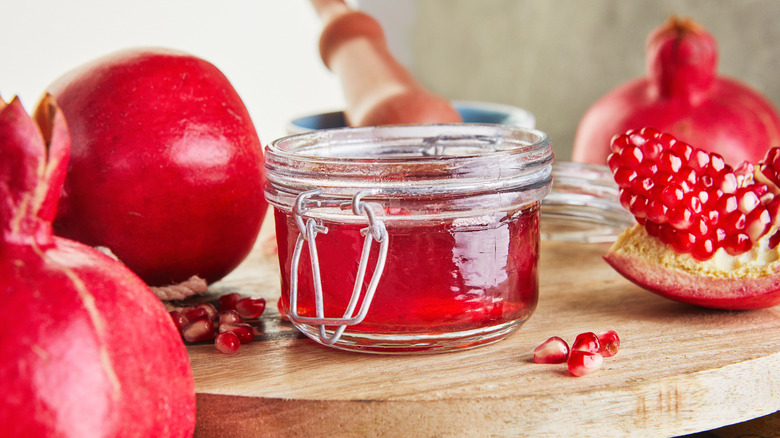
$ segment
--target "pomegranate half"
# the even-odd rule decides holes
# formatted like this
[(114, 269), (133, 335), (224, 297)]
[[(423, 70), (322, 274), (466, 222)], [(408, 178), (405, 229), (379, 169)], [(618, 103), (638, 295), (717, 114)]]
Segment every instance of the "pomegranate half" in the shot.
[(64, 112), (72, 137), (72, 157), (54, 227), (56, 234), (93, 246), (105, 247), (150, 285), (163, 286), (182, 282), (195, 275), (211, 283), (231, 272), (249, 253), (258, 235), (267, 206), (263, 192), (264, 177), (261, 143), (245, 106), (225, 75), (209, 62), (182, 52), (152, 48), (125, 50), (107, 55), (66, 74), (54, 82), (48, 89)]
[(728, 309), (750, 309), (770, 307), (780, 303), (780, 180), (780, 149), (773, 147), (757, 165), (746, 163), (734, 170), (718, 154), (705, 152), (658, 130), (647, 128), (640, 130), (632, 130), (613, 139), (609, 164), (619, 188), (621, 204), (636, 217), (637, 224), (620, 235), (603, 259), (630, 281), (658, 294), (679, 301), (705, 307)]
[(165, 308), (143, 281), (121, 264), (88, 246), (52, 235), (51, 222), (54, 216), (68, 160), (69, 137), (62, 113), (45, 98), (37, 116), (42, 132), (26, 112), (17, 98), (8, 103), (0, 101), (0, 301), (0, 381), (4, 390), (0, 401), (0, 429), (5, 437), (192, 437), (195, 424), (195, 399), (193, 377), (185, 347)]
[(718, 46), (715, 38), (702, 26), (689, 19), (683, 20), (672, 17), (668, 22), (655, 29), (646, 39), (646, 76), (622, 84), (599, 99), (585, 112), (578, 126), (573, 146), (572, 160), (604, 165), (610, 152), (610, 139), (629, 130), (652, 126), (707, 151), (718, 153), (728, 162), (737, 164), (743, 161), (757, 162), (771, 146), (780, 146), (780, 118), (774, 105), (757, 91), (734, 79), (717, 75)]

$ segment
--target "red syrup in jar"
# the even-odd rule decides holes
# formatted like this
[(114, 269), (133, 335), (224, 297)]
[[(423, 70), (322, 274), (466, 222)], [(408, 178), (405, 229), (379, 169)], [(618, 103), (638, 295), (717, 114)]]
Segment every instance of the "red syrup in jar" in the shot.
[[(464, 332), (522, 322), (534, 311), (538, 298), (538, 282), (537, 267), (539, 244), (539, 202), (503, 218), (466, 218), (409, 223), (389, 217), (385, 220), (389, 241), (386, 265), (366, 317), (361, 323), (347, 327), (347, 333), (394, 335), (434, 335), (444, 333)], [(354, 223), (334, 223), (324, 221), (329, 232), (317, 234), (316, 240), (324, 301), (324, 316), (342, 318), (351, 296), (364, 241), (360, 231), (366, 225)], [(293, 217), (276, 209), (275, 218), (280, 263), (283, 306), (288, 314), (290, 299), (290, 269), (295, 243), (299, 232)], [(308, 249), (304, 244), (298, 272), (298, 313), (302, 316), (315, 316), (312, 272)], [(378, 245), (375, 241), (364, 281), (363, 290), (368, 286), (376, 262)]]

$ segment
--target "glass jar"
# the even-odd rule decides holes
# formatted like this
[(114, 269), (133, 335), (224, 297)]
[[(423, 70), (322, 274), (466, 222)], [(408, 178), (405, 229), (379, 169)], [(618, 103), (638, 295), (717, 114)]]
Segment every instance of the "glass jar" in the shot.
[(322, 130), (280, 138), (266, 148), (267, 198), (274, 210), (282, 288), (282, 309), (297, 328), (317, 342), (341, 349), (390, 353), (446, 351), (467, 348), (498, 341), (517, 329), (534, 311), (538, 298), (539, 213), (541, 201), (550, 190), (553, 155), (548, 137), (542, 131), (502, 125), (457, 124), (449, 125), (408, 125)]
[(553, 166), (552, 174), (554, 182), (551, 192), (542, 202), (542, 218), (541, 235), (543, 240), (548, 240), (590, 243), (613, 243), (621, 232), (635, 224), (634, 216), (622, 206), (619, 200), (619, 191), (608, 166), (558, 161)]

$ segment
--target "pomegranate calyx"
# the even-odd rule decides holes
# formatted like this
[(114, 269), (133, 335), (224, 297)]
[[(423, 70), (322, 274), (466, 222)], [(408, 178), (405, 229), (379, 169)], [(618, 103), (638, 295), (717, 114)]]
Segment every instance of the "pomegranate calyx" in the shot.
[(0, 138), (4, 139), (2, 158), (0, 162), (0, 198), (5, 200), (0, 206), (0, 228), (6, 242), (30, 240), (31, 236), (37, 242), (42, 243), (51, 241), (51, 221), (56, 213), (57, 204), (65, 175), (70, 151), (70, 139), (63, 115), (52, 99), (46, 96), (45, 113), (36, 114), (36, 120), (29, 116), (18, 98), (14, 97), (10, 102), (0, 104)]
[(659, 95), (664, 98), (677, 97), (685, 97), (688, 102), (695, 104), (699, 97), (706, 93), (715, 82), (718, 57), (718, 48), (716, 40), (707, 30), (690, 18), (682, 19), (673, 16), (665, 24), (649, 34), (646, 43), (646, 63), (647, 75)]

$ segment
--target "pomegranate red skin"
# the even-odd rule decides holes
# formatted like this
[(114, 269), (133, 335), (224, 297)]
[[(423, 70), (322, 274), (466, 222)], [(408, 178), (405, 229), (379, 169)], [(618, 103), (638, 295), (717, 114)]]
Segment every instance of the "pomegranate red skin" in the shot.
[(717, 44), (714, 38), (702, 27), (692, 22), (673, 19), (652, 32), (647, 38), (647, 76), (621, 85), (604, 95), (587, 110), (579, 124), (575, 137), (572, 154), (573, 161), (604, 165), (610, 152), (610, 139), (629, 130), (652, 126), (690, 144), (723, 156), (727, 162), (737, 164), (745, 161), (758, 162), (770, 147), (780, 145), (780, 118), (774, 105), (758, 92), (737, 80), (716, 75)]
[(181, 282), (196, 274), (211, 284), (231, 272), (249, 253), (259, 232), (267, 206), (263, 193), (264, 175), (261, 144), (244, 104), (225, 76), (211, 63), (188, 54), (170, 50), (151, 48), (123, 50), (97, 59), (59, 78), (48, 88), (65, 114), (72, 135), (72, 157), (54, 227), (55, 233), (90, 245), (107, 247), (124, 263), (150, 285), (166, 285)]
[(118, 262), (87, 246), (52, 235), (51, 224), (67, 166), (69, 139), (62, 114), (45, 98), (36, 116), (42, 128), (41, 133), (16, 99), (7, 105), (0, 100), (0, 301), (0, 379), (4, 393), (0, 400), (0, 430), (7, 437), (182, 437), (193, 436), (195, 423), (195, 399), (193, 378), (186, 350), (165, 308), (142, 280)]
[(73, 437), (192, 437), (195, 425), (195, 399), (193, 377), (186, 351), (171, 319), (160, 302), (140, 279), (116, 261), (84, 245), (56, 237), (45, 248), (5, 245), (0, 252), (0, 295), (4, 304), (0, 309), (0, 379), (3, 383), (3, 396), (0, 400), (0, 428), (4, 436)]
[(744, 310), (768, 308), (780, 304), (780, 271), (769, 276), (750, 278), (719, 278), (694, 275), (652, 264), (638, 258), (610, 251), (603, 257), (606, 262), (627, 279), (649, 291), (670, 299), (680, 302), (708, 308), (734, 310)]

